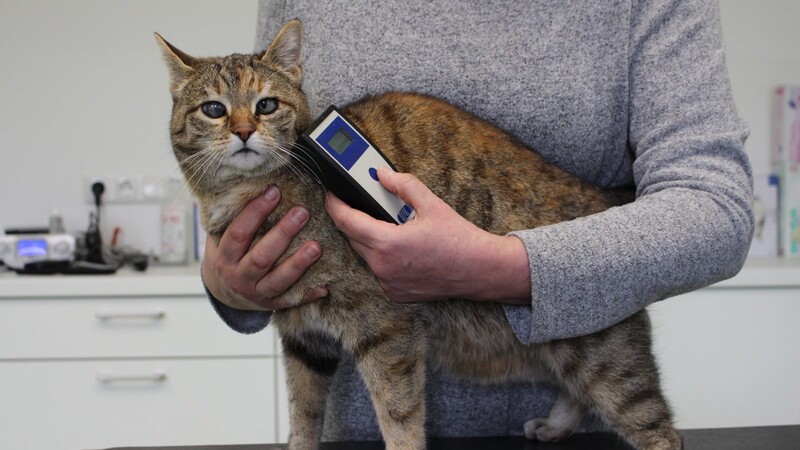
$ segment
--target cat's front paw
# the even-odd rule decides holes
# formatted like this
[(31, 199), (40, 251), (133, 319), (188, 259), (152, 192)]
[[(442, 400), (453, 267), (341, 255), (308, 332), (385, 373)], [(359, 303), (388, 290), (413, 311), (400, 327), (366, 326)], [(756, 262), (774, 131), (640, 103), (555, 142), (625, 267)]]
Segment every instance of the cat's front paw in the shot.
[(573, 434), (574, 430), (571, 428), (566, 428), (559, 424), (551, 423), (550, 419), (537, 418), (527, 421), (524, 426), (524, 433), (526, 438), (543, 442), (554, 442), (564, 440)]

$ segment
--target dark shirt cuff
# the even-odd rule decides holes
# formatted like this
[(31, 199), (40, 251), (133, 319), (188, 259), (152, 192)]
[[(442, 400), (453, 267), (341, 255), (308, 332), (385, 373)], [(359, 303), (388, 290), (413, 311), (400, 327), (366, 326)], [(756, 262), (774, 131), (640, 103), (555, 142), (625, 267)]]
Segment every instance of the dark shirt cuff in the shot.
[(203, 286), (208, 297), (214, 309), (225, 324), (235, 331), (244, 334), (252, 334), (261, 331), (268, 325), (272, 312), (264, 311), (258, 311), (242, 310), (230, 307), (217, 300), (208, 289), (203, 281)]

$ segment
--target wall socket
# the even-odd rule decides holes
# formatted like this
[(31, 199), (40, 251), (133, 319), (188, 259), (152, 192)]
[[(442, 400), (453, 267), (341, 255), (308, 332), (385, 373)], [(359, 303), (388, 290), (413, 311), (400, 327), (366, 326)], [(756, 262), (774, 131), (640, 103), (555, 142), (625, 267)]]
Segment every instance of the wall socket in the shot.
[(92, 185), (96, 182), (102, 182), (106, 188), (101, 198), (104, 204), (151, 204), (170, 203), (181, 197), (188, 195), (187, 191), (184, 187), (184, 181), (182, 177), (173, 176), (163, 177), (140, 175), (125, 175), (121, 176), (84, 177), (84, 200), (89, 204), (94, 204), (94, 195), (92, 191)]

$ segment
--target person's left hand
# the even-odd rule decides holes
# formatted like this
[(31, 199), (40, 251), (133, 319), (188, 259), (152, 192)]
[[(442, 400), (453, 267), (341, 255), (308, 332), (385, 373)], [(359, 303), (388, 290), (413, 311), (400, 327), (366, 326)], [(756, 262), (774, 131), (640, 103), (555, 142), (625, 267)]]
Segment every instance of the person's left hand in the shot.
[(521, 304), (530, 303), (530, 277), (527, 253), (521, 241), (515, 237), (494, 235), (479, 228), (462, 217), (413, 175), (394, 172), (386, 167), (378, 170), (379, 179), (383, 186), (414, 208), (416, 217), (404, 225), (397, 225), (378, 220), (347, 205), (331, 193), (327, 194), (325, 207), (335, 224), (347, 238), (354, 249), (369, 265), (389, 297), (398, 302), (426, 301), (456, 297)]

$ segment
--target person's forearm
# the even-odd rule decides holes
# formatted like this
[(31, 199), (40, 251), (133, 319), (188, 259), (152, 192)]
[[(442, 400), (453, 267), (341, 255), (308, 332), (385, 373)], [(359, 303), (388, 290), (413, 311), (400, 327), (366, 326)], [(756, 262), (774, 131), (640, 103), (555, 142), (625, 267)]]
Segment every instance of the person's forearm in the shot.
[(477, 270), (475, 274), (472, 293), (466, 293), (466, 297), (474, 300), (498, 302), (508, 304), (525, 305), (530, 303), (531, 297), (530, 267), (527, 252), (521, 240), (514, 236), (499, 236), (482, 255), (476, 255), (473, 265)]

